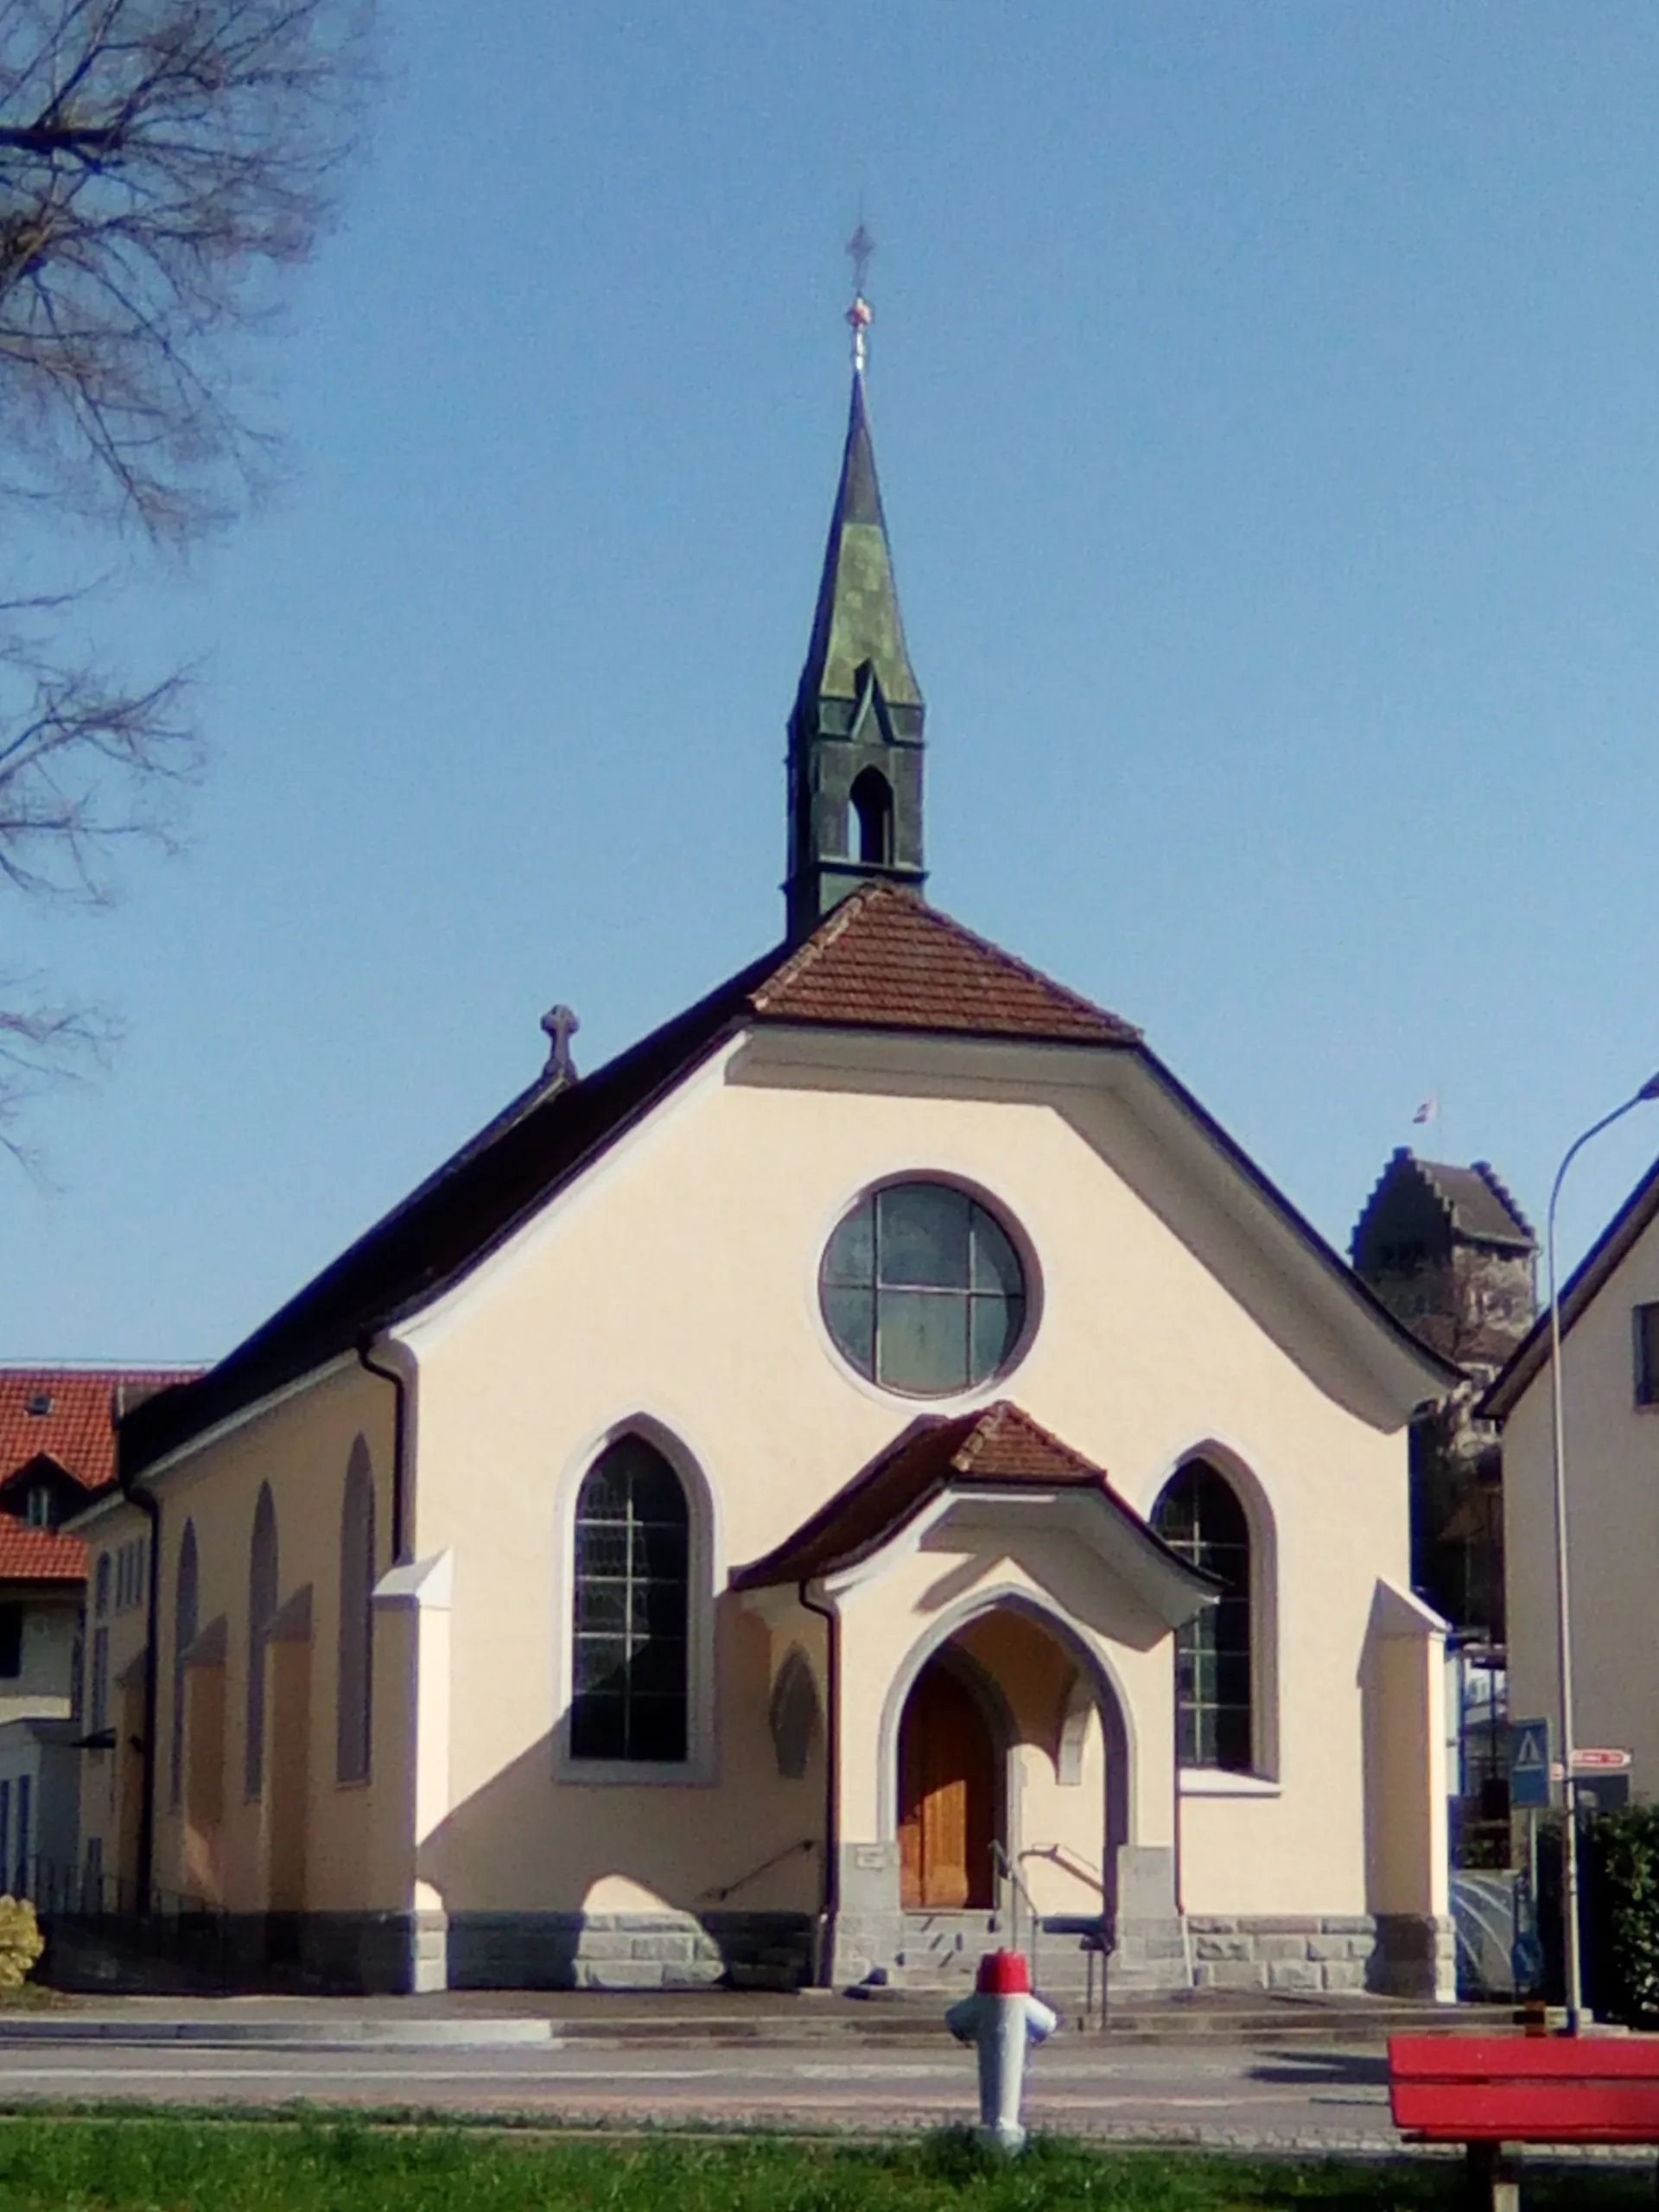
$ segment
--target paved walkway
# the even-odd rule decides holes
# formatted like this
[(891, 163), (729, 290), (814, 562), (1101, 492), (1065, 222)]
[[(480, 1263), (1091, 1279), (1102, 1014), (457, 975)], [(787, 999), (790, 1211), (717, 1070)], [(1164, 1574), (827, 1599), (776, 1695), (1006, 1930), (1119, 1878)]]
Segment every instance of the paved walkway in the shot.
[[(181, 1997), (74, 1995), (52, 2009), (0, 2012), (0, 2045), (22, 2038), (107, 2035), (162, 2037), (171, 2031), (199, 2037), (368, 2040), (378, 2035), (425, 2042), (478, 2037), (489, 2024), (499, 2035), (512, 2023), (563, 2037), (650, 2041), (930, 2037), (938, 2034), (949, 1996), (939, 1992), (886, 1991), (867, 1999), (817, 1989), (775, 1993), (699, 1989), (635, 1993), (508, 1990), (450, 1991), (416, 1997), (224, 1996)], [(1378, 2043), (1401, 2030), (1510, 2027), (1509, 2007), (1451, 2007), (1364, 1997), (1204, 1992), (1139, 1998), (1109, 2008), (1106, 2031), (1114, 2041), (1281, 2038)]]

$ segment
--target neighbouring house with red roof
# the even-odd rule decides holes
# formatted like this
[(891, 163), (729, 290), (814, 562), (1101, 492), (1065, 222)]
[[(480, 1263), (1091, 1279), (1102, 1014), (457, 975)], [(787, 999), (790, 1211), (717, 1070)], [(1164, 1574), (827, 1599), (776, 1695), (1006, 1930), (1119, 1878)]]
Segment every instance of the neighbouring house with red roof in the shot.
[[(31, 1365), (0, 1368), (0, 1888), (40, 1894), (43, 1866), (52, 1883), (76, 1876), (79, 1857), (77, 1834), (81, 1740), (88, 1732), (80, 1706), (87, 1563), (85, 1541), (61, 1526), (115, 1483), (115, 1420), (148, 1391), (188, 1378), (197, 1370)], [(147, 1565), (143, 1537), (130, 1536), (128, 1551), (110, 1567), (104, 1612), (143, 1609)]]
[(1408, 1424), (1458, 1373), (1395, 1320), (1127, 1022), (960, 925), (923, 897), (924, 709), (900, 622), (860, 370), (809, 650), (790, 725), (785, 940), (607, 1065), (578, 1077), (568, 1008), (552, 1010), (547, 1067), (494, 1121), (207, 1375), (148, 1398), (119, 1427), (121, 1494), (85, 1522), (95, 1569), (148, 1534), (157, 1560), (149, 1662), (139, 1616), (110, 1649), (132, 1757), (82, 1798), (86, 1845), (138, 1885), (213, 1904), (250, 1980), (282, 1963), (321, 1982), (378, 1988), (950, 1980), (994, 1941), (1036, 1944), (1039, 1985), (1072, 1992), (1107, 1950), (1115, 1986), (1449, 1992), (1442, 1621), (1410, 1592)]

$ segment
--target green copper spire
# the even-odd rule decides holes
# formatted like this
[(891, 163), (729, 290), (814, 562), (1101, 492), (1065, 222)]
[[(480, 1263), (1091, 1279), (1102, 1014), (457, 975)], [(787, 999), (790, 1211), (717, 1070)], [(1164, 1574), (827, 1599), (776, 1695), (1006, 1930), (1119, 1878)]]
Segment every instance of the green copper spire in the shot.
[(920, 885), (923, 880), (922, 755), (925, 707), (906, 646), (864, 396), (864, 353), (871, 312), (861, 295), (847, 317), (853, 328), (855, 367), (848, 432), (810, 641), (789, 728), (790, 851), (786, 893), (790, 935), (800, 938), (861, 882), (880, 877)]

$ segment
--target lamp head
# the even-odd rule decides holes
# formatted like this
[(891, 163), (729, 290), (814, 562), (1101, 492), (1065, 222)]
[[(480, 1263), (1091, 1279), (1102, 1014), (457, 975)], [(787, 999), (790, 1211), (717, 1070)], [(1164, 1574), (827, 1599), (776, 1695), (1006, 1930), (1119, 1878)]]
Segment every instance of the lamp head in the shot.
[(1637, 1098), (1645, 1102), (1659, 1101), (1659, 1073), (1656, 1073), (1642, 1085), (1637, 1095)]

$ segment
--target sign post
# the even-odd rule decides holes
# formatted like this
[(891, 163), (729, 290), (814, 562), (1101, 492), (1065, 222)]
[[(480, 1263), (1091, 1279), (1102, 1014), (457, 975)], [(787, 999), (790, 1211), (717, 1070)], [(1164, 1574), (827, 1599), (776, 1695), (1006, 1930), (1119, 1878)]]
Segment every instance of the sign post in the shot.
[(1526, 1839), (1526, 1897), (1524, 1911), (1517, 1915), (1519, 1924), (1511, 1961), (1518, 1996), (1535, 1988), (1541, 1983), (1542, 1961), (1537, 1933), (1538, 1866), (1538, 1824), (1540, 1813), (1548, 1807), (1553, 1769), (1549, 1755), (1549, 1727), (1546, 1719), (1530, 1719), (1511, 1724), (1509, 1732), (1510, 1808), (1524, 1815)]

